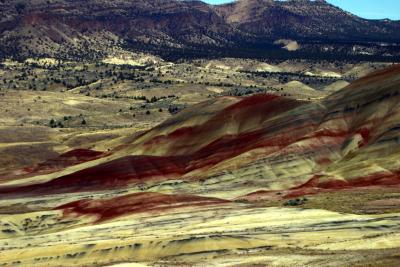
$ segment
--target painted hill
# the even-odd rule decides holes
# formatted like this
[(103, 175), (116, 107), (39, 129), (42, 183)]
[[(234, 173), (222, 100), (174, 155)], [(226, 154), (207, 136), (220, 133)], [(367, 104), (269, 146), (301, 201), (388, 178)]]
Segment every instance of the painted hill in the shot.
[[(39, 175), (44, 167), (47, 173), (54, 166), (56, 172), (47, 175), (47, 182), (31, 184), (34, 178), (29, 178), (29, 185), (23, 185), (26, 178), (14, 183), (22, 185), (7, 187), (3, 186), (0, 191), (4, 193), (69, 193), (80, 191), (102, 190), (136, 185), (156, 186), (161, 182), (169, 180), (179, 180), (186, 185), (178, 190), (189, 190), (191, 182), (207, 181), (211, 177), (222, 182), (220, 190), (225, 191), (230, 188), (236, 192), (230, 196), (240, 196), (242, 190), (250, 191), (261, 186), (265, 189), (289, 189), (307, 182), (316, 175), (325, 177), (326, 183), (337, 181), (340, 185), (352, 184), (352, 180), (381, 173), (394, 174), (392, 183), (396, 182), (396, 166), (389, 166), (378, 164), (379, 159), (389, 165), (393, 163), (388, 157), (397, 152), (396, 122), (399, 75), (399, 67), (395, 66), (362, 79), (335, 93), (318, 103), (311, 103), (273, 95), (255, 95), (247, 98), (225, 97), (205, 102), (188, 109), (130, 142), (102, 156), (101, 153), (79, 151), (63, 155), (59, 158), (31, 169), (31, 176)], [(242, 183), (251, 182), (249, 187), (238, 187), (224, 181), (228, 171), (234, 173), (235, 181)], [(258, 169), (260, 163), (267, 166), (247, 177), (246, 170), (250, 168)], [(346, 167), (350, 162), (352, 166), (359, 166), (352, 175)], [(363, 161), (370, 153), (378, 155), (371, 160)], [(79, 154), (74, 161), (69, 160), (68, 154)], [(379, 157), (380, 149), (385, 148), (385, 157)], [(62, 171), (56, 171), (61, 166), (66, 166)], [(387, 141), (390, 151), (383, 145)], [(260, 182), (268, 177), (268, 182)], [(286, 169), (283, 174), (279, 169)], [(66, 161), (64, 165), (59, 161)], [(259, 181), (253, 177), (259, 177)]]
[[(326, 257), (325, 253), (330, 252), (330, 263), (343, 263), (343, 255), (349, 258), (349, 262), (374, 263), (385, 261), (390, 265), (395, 265), (399, 246), (399, 211), (396, 207), (400, 177), (398, 156), (400, 152), (399, 102), (400, 66), (393, 66), (363, 78), (319, 101), (309, 102), (268, 94), (253, 95), (245, 98), (225, 97), (210, 100), (187, 109), (154, 128), (104, 153), (86, 150), (75, 150), (33, 167), (1, 178), (0, 193), (0, 246), (0, 263), (20, 262), (25, 265), (49, 266), (56, 265), (70, 266), (132, 262), (155, 263), (165, 259), (165, 266), (197, 264), (206, 260), (218, 265), (226, 261), (237, 264), (274, 264), (289, 267), (293, 251), (300, 250), (313, 256), (295, 261), (303, 265)], [(283, 261), (276, 262), (277, 251), (282, 254)]]

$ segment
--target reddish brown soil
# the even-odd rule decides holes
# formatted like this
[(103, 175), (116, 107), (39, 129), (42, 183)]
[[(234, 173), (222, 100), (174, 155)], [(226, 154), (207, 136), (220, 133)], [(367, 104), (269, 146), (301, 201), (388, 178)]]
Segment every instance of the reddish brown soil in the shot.
[(97, 222), (99, 222), (130, 214), (146, 212), (156, 212), (187, 207), (192, 207), (209, 205), (224, 204), (231, 202), (222, 199), (202, 197), (190, 195), (168, 195), (157, 193), (138, 193), (104, 200), (84, 200), (72, 202), (61, 206), (55, 209), (63, 209), (65, 215), (77, 214), (82, 215), (93, 215), (98, 216)]
[(292, 188), (285, 196), (286, 198), (297, 197), (305, 195), (315, 194), (320, 192), (329, 191), (345, 190), (350, 189), (372, 187), (378, 186), (383, 188), (385, 187), (400, 186), (400, 171), (394, 171), (391, 173), (375, 173), (365, 176), (356, 177), (348, 180), (337, 180), (333, 178), (326, 180), (326, 176), (324, 181), (320, 181), (321, 175), (316, 175), (304, 184), (297, 187)]
[(50, 181), (42, 184), (37, 184), (14, 188), (12, 187), (0, 189), (2, 194), (11, 193), (27, 195), (48, 194), (54, 194), (75, 192), (110, 189), (124, 186), (130, 183), (137, 184), (152, 178), (159, 177), (166, 179), (171, 175), (181, 175), (185, 173), (185, 168), (187, 164), (187, 158), (183, 157), (164, 157), (142, 156), (128, 156), (76, 172)]
[(41, 174), (55, 172), (63, 169), (67, 167), (94, 160), (107, 155), (106, 153), (87, 149), (76, 149), (62, 154), (56, 158), (48, 160), (37, 165), (32, 167), (28, 167), (23, 169), (24, 172), (30, 174)]

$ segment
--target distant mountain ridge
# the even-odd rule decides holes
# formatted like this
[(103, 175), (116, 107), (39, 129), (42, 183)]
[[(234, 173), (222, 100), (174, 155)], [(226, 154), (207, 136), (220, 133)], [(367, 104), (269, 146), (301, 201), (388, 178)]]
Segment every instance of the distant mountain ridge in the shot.
[[(36, 57), (42, 56), (71, 59), (95, 59), (120, 50), (130, 50), (151, 52), (162, 56), (191, 57), (214, 55), (231, 56), (267, 57), (278, 51), (277, 56), (295, 56), (304, 57), (320, 53), (332, 55), (367, 56), (382, 56), (391, 57), (400, 55), (400, 22), (385, 20), (366, 20), (344, 11), (324, 1), (296, 0), (281, 1), (267, 0), (241, 0), (222, 5), (209, 5), (200, 1), (156, 0), (122, 0), (110, 1), (100, 0), (76, 1), (64, 0), (4, 1), (0, 2), (0, 56), (17, 58)], [(284, 51), (276, 41), (283, 39), (294, 40), (300, 44), (299, 51), (291, 53)]]

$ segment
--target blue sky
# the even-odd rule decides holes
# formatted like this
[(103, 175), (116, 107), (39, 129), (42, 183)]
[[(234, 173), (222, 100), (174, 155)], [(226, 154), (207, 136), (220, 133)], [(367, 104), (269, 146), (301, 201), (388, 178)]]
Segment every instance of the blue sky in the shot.
[[(330, 3), (340, 7), (345, 10), (365, 18), (376, 19), (390, 18), (391, 19), (400, 20), (400, 0), (326, 0)], [(229, 2), (233, 2), (230, 0), (203, 0), (203, 1), (214, 4), (219, 4)]]

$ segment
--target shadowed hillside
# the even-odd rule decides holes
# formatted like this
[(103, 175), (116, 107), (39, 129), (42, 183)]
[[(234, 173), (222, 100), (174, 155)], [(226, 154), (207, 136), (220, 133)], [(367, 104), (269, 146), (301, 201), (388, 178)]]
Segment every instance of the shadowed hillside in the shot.
[(338, 58), (398, 60), (400, 23), (395, 21), (363, 19), (342, 10), (323, 1), (296, 0), (286, 1), (254, 0), (242, 0), (219, 6), (208, 5), (199, 1), (156, 0), (136, 1), (119, 0), (115, 1), (89, 0), (91, 1), (39, 0), (35, 1), (0, 1), (0, 31), (1, 37), (0, 56), (20, 59), (30, 57), (48, 57), (78, 60), (86, 59), (95, 60), (123, 50), (152, 52), (168, 59), (233, 56), (239, 57), (274, 58)]

